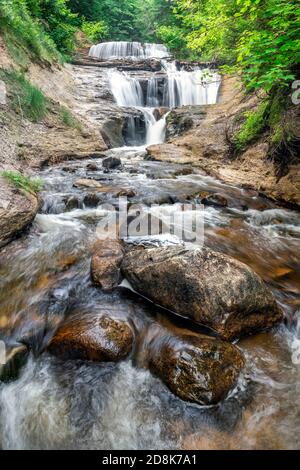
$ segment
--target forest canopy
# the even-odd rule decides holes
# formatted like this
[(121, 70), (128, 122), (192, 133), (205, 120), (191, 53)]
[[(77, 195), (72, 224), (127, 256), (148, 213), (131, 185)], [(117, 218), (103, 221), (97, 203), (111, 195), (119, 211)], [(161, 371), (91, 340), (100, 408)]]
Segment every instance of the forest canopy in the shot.
[(26, 46), (31, 52), (41, 58), (48, 60), (61, 54), (70, 56), (76, 46), (75, 36), (79, 30), (83, 31), (92, 43), (108, 40), (137, 40), (143, 42), (164, 42), (177, 57), (216, 62), (241, 75), (247, 88), (251, 90), (263, 88), (267, 91), (276, 86), (283, 87), (295, 79), (299, 70), (300, 54), (300, 0), (0, 0), (0, 27), (8, 42), (16, 40), (19, 47)]

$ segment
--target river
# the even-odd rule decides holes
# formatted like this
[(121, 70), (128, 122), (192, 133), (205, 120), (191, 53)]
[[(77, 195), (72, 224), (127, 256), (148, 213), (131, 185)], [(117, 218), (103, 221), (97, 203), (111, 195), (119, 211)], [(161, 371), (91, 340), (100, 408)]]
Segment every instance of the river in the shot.
[[(21, 339), (31, 351), (17, 378), (8, 382), (0, 382), (0, 448), (5, 449), (290, 449), (299, 448), (300, 414), (300, 319), (300, 216), (298, 212), (262, 197), (256, 192), (225, 184), (190, 166), (150, 161), (146, 157), (145, 145), (109, 149), (105, 155), (120, 157), (123, 166), (108, 171), (102, 167), (102, 159), (66, 162), (43, 170), (40, 175), (44, 181), (41, 209), (27, 235), (9, 245), (0, 253), (0, 338), (13, 350)], [(205, 246), (227, 253), (251, 266), (268, 284), (285, 313), (287, 319), (279, 328), (240, 340), (238, 345), (246, 354), (246, 367), (237, 387), (223, 403), (213, 407), (203, 407), (180, 400), (143, 366), (148, 327), (183, 331), (193, 328), (187, 321), (168, 314), (121, 286), (112, 293), (105, 293), (93, 285), (90, 276), (91, 248), (96, 237), (96, 225), (108, 214), (100, 205), (106, 202), (116, 205), (116, 192), (118, 188), (134, 190), (133, 202), (139, 204), (143, 212), (149, 212), (151, 204), (159, 205), (161, 218), (180, 209), (181, 202), (196, 201), (198, 193), (218, 194), (227, 199), (227, 206), (206, 206), (203, 212)], [(77, 361), (63, 361), (50, 355), (45, 348), (63, 318), (78, 312), (103, 313), (128, 319), (137, 335), (136, 344), (131, 356), (118, 364)], [(74, 186), (76, 180), (90, 178), (108, 187), (108, 191), (95, 198), (87, 188)], [(138, 243), (167, 245), (179, 242), (170, 236), (162, 236), (155, 240), (144, 235)], [(164, 124), (157, 127), (151, 138), (151, 143), (164, 140)], [(148, 113), (152, 107), (126, 101), (123, 106), (134, 105)], [(122, 74), (123, 82), (132, 80)]]

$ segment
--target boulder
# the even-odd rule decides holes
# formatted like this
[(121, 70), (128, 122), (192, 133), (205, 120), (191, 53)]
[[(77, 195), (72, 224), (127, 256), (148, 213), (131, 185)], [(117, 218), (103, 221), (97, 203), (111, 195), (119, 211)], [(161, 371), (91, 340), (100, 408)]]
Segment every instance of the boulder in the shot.
[(112, 157), (109, 157), (105, 158), (102, 162), (103, 167), (107, 169), (113, 169), (118, 167), (121, 165), (121, 161), (120, 158), (111, 156)]
[(35, 217), (39, 207), (39, 203), (37, 197), (32, 194), (23, 192), (16, 189), (2, 178), (0, 178), (0, 247), (1, 247), (10, 242), (14, 237), (20, 233), (32, 222)]
[(213, 338), (202, 335), (192, 336), (187, 335), (177, 336), (168, 334), (154, 340), (151, 350), (149, 360), (150, 370), (162, 380), (172, 392), (183, 400), (203, 405), (214, 405), (225, 399), (229, 392), (236, 386), (239, 375), (245, 363), (243, 355), (237, 347), (229, 343)]
[(248, 266), (226, 255), (206, 248), (191, 250), (178, 246), (153, 249), (133, 249), (126, 254), (122, 264), (123, 274), (137, 292), (159, 305), (182, 316), (190, 319), (215, 331), (224, 339), (229, 340), (264, 329), (272, 327), (282, 321), (283, 315), (272, 294), (257, 274)]
[(99, 239), (94, 246), (91, 264), (91, 275), (94, 283), (104, 290), (108, 291), (117, 287), (120, 281), (120, 267), (123, 259), (124, 253), (123, 243), (117, 239)]
[(116, 362), (126, 357), (130, 352), (132, 348), (134, 336), (130, 327), (125, 321), (114, 319), (104, 315), (100, 316), (93, 314), (84, 314), (82, 315), (73, 315), (61, 325), (49, 344), (48, 349), (51, 354), (58, 356), (65, 360), (72, 359), (76, 359), (89, 360), (99, 362)]

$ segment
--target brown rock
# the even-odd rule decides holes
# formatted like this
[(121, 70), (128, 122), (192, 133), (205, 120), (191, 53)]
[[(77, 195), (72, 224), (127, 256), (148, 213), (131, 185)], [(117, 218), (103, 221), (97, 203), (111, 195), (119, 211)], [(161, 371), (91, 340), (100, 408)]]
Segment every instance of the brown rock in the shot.
[(17, 190), (2, 178), (0, 178), (0, 247), (1, 247), (10, 242), (17, 234), (21, 232), (32, 222), (35, 217), (39, 207), (38, 199), (34, 195)]
[(74, 187), (78, 188), (83, 187), (91, 189), (100, 190), (102, 190), (103, 186), (102, 184), (95, 180), (89, 179), (80, 179), (76, 181), (75, 181), (73, 185)]
[(71, 359), (76, 359), (89, 360), (99, 362), (115, 362), (124, 358), (128, 355), (131, 350), (133, 342), (133, 332), (126, 322), (105, 316), (98, 316), (85, 314), (81, 315), (73, 316), (60, 327), (53, 338), (48, 348), (49, 352), (66, 360)]
[(183, 400), (197, 403), (201, 405), (209, 405), (216, 404), (224, 399), (235, 386), (237, 382), (240, 372), (244, 365), (244, 359), (242, 354), (239, 349), (235, 346), (215, 338), (211, 338), (203, 335), (193, 336), (173, 336), (167, 335), (164, 339), (160, 337), (157, 342), (155, 339), (151, 351), (149, 367), (155, 374), (159, 376), (172, 392)]
[(91, 263), (91, 273), (93, 281), (104, 290), (111, 290), (119, 285), (120, 278), (120, 267), (123, 259), (124, 253), (123, 245), (121, 241), (117, 239), (99, 239), (94, 246), (94, 252)]
[(282, 321), (283, 315), (272, 294), (254, 271), (246, 265), (226, 255), (206, 248), (193, 250), (188, 250), (182, 247), (166, 247), (154, 249), (134, 249), (127, 253), (122, 264), (122, 270), (124, 275), (137, 292), (159, 305), (185, 317), (189, 318), (214, 330), (224, 339), (232, 339), (271, 327)]

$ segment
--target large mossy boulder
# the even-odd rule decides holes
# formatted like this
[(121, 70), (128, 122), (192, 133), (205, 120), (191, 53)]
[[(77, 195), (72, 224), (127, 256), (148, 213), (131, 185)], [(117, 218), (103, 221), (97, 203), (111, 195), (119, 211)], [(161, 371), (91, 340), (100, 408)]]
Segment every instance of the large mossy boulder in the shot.
[(217, 332), (222, 339), (230, 340), (268, 328), (272, 327), (282, 321), (283, 315), (272, 294), (257, 274), (248, 266), (224, 254), (205, 248), (201, 249), (189, 250), (184, 247), (165, 247), (148, 249), (138, 248), (129, 251), (124, 258), (122, 265), (123, 274), (130, 283), (135, 291), (159, 305), (180, 315), (203, 325)]
[(236, 346), (218, 339), (202, 335), (192, 336), (187, 335), (179, 336), (166, 334), (153, 341), (149, 356), (149, 369), (162, 380), (173, 393), (185, 401), (194, 402), (201, 405), (214, 405), (225, 399), (229, 393), (236, 385), (241, 371), (245, 363), (242, 353)]

